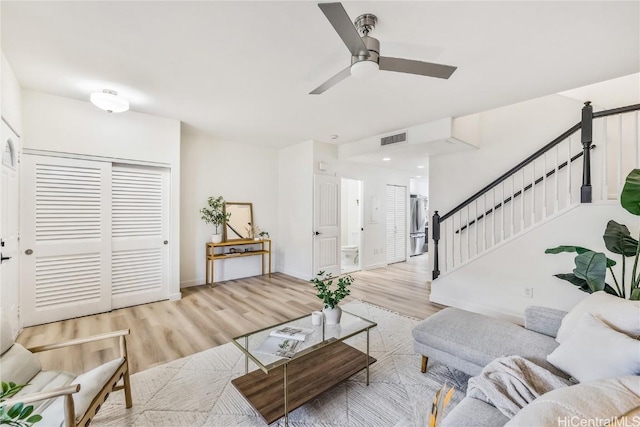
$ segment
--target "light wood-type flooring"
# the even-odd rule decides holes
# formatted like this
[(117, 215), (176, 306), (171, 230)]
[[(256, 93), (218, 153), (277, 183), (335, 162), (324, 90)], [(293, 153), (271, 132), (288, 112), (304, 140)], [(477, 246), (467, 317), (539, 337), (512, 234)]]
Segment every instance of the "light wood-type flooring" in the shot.
[[(323, 308), (311, 283), (276, 272), (271, 278), (260, 276), (217, 283), (214, 288), (199, 286), (182, 289), (182, 299), (178, 301), (164, 301), (115, 310), (110, 312), (26, 328), (19, 335), (17, 341), (27, 347), (62, 341), (120, 329), (131, 329), (131, 334), (127, 339), (131, 372), (136, 372), (229, 342), (233, 337), (272, 325)], [(383, 268), (352, 273), (355, 280), (348, 300), (359, 299), (415, 318), (424, 318), (443, 308), (429, 302), (430, 284), (427, 257), (423, 255)], [(105, 341), (84, 345), (80, 348), (69, 348), (51, 351), (39, 355), (45, 369), (59, 369), (79, 373), (85, 371), (117, 356), (115, 342)]]

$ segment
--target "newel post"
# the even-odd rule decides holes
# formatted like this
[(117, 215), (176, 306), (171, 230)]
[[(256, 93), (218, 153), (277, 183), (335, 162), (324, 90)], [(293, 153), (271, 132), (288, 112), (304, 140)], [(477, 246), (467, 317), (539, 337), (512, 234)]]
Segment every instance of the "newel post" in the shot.
[(433, 257), (434, 261), (433, 267), (432, 278), (433, 280), (437, 279), (440, 273), (439, 266), (439, 254), (438, 245), (440, 238), (440, 217), (437, 210), (435, 212), (432, 221), (432, 235), (434, 243)]
[(591, 167), (590, 152), (592, 141), (593, 108), (590, 101), (587, 101), (582, 109), (581, 132), (581, 141), (583, 148), (583, 173), (581, 191), (581, 203), (592, 203), (591, 171)]

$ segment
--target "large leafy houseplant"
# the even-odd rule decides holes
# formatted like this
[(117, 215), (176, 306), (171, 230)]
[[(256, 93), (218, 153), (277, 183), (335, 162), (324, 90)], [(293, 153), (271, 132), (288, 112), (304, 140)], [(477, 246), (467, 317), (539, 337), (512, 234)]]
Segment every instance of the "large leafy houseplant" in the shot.
[[(19, 401), (8, 408), (4, 404), (0, 403), (0, 425), (6, 425), (18, 427), (29, 427), (43, 419), (39, 414), (33, 414), (34, 407), (31, 405), (25, 405)], [(12, 382), (6, 382), (2, 381), (1, 384), (2, 389), (0, 393), (0, 402), (3, 402), (13, 396), (27, 385), (18, 385)]]
[(337, 287), (334, 291), (331, 288), (333, 284), (334, 277), (324, 271), (320, 271), (315, 278), (311, 280), (317, 292), (317, 296), (323, 301), (324, 307), (332, 309), (338, 306), (338, 303), (343, 299), (350, 294), (349, 286), (353, 283), (354, 279), (349, 275), (339, 277), (337, 281)]
[[(628, 228), (624, 225), (611, 220), (607, 224), (603, 237), (606, 248), (611, 252), (622, 256), (621, 277), (619, 281), (612, 267), (616, 265), (616, 261), (609, 258), (603, 253), (579, 246), (560, 246), (546, 250), (545, 253), (554, 254), (565, 252), (573, 252), (578, 254), (575, 258), (575, 268), (572, 273), (556, 274), (555, 277), (568, 281), (585, 292), (590, 293), (601, 291), (623, 298), (627, 298), (627, 288), (629, 289), (628, 298), (632, 300), (640, 300), (640, 273), (638, 269), (638, 264), (640, 256), (640, 245), (639, 240), (633, 238)], [(620, 197), (620, 201), (623, 208), (633, 215), (640, 216), (640, 169), (634, 169), (628, 174)], [(633, 257), (633, 265), (627, 286), (627, 257)], [(605, 282), (608, 269), (614, 282), (613, 286)]]

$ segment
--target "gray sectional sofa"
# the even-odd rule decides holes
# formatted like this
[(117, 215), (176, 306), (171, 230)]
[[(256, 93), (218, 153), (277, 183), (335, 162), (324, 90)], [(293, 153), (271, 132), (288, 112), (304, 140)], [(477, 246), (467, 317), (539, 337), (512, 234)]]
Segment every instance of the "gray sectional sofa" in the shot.
[[(488, 363), (501, 356), (516, 355), (521, 356), (545, 368), (564, 379), (568, 375), (557, 369), (545, 359), (558, 346), (555, 337), (566, 312), (538, 306), (529, 306), (525, 312), (525, 327), (510, 322), (453, 308), (445, 309), (419, 323), (413, 330), (414, 350), (423, 356), (422, 363), (422, 372), (426, 372), (428, 360), (435, 360), (473, 376), (478, 375)], [(465, 426), (473, 419), (473, 426), (503, 426), (510, 420), (497, 409), (482, 401), (466, 396), (444, 419), (441, 426)]]

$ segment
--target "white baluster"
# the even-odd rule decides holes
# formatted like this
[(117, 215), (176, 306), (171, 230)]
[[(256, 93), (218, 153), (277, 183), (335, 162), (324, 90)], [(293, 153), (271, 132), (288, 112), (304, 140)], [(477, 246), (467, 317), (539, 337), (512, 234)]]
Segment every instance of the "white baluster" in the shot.
[(515, 215), (515, 172), (511, 177), (511, 196), (510, 205), (511, 209), (510, 222), (510, 237), (514, 235), (515, 233), (515, 219), (514, 221)]
[(467, 249), (467, 261), (471, 258), (471, 254), (470, 237), (471, 233), (470, 226), (470, 203), (467, 207), (466, 229), (467, 243), (466, 241)]
[(482, 251), (486, 250), (487, 243), (486, 240), (486, 231), (487, 213), (486, 215), (487, 210), (486, 205), (487, 207), (486, 199), (487, 201), (487, 194), (486, 192), (483, 196), (483, 208), (482, 212), (483, 218), (482, 245)]
[(443, 237), (444, 255), (443, 259), (444, 263), (444, 272), (448, 271), (448, 243), (447, 245), (448, 239), (448, 235), (447, 231), (448, 227), (448, 221), (445, 221), (443, 225), (441, 222), (441, 226), (444, 225), (444, 232), (442, 235)]
[(602, 184), (603, 182), (602, 191), (602, 200), (608, 200), (608, 177), (607, 173), (608, 153), (608, 142), (607, 127), (608, 119), (606, 116), (603, 120), (603, 137), (601, 143), (601, 149), (603, 152), (602, 175)]
[(620, 114), (618, 117), (618, 129), (619, 133), (618, 138), (618, 153), (617, 176), (617, 181), (618, 185), (617, 191), (620, 195), (622, 188), (623, 184), (622, 171), (622, 117)]
[(542, 178), (543, 176), (542, 185), (543, 185), (542, 190), (542, 219), (546, 218), (547, 214), (547, 161), (546, 159), (547, 155), (546, 151), (543, 155), (543, 173)]
[(505, 206), (504, 202), (505, 198), (504, 186), (505, 182), (504, 180), (501, 184), (501, 197), (500, 201), (501, 209), (501, 237), (500, 241), (504, 241), (505, 235), (504, 214)]
[(462, 226), (462, 211), (461, 209), (458, 213), (459, 219), (458, 233), (459, 237), (459, 246), (460, 264), (462, 264), (463, 260), (463, 246), (462, 233), (463, 235)]
[(572, 189), (571, 184), (572, 184), (571, 180), (572, 176), (571, 177), (572, 160), (571, 162), (572, 156), (572, 136), (570, 136), (567, 141), (567, 159), (566, 174), (567, 180), (566, 178), (567, 188), (567, 207), (571, 205), (572, 201)]
[(496, 234), (496, 220), (497, 216), (496, 207), (497, 206), (496, 201), (496, 188), (495, 186), (492, 190), (492, 221), (491, 246), (492, 248), (495, 244), (496, 240), (495, 238)]
[(478, 238), (479, 232), (478, 234), (479, 225), (478, 220), (479, 222), (478, 207), (478, 199), (476, 199), (474, 204), (475, 206), (475, 211), (474, 216), (475, 220), (474, 224), (475, 238), (475, 247), (476, 251), (475, 256), (476, 256), (480, 253), (479, 248), (479, 242)]
[(558, 143), (555, 147), (555, 182), (554, 180), (555, 186), (554, 209), (554, 213), (558, 212), (559, 208), (559, 150), (558, 146), (559, 144)]
[(532, 163), (531, 182), (531, 225), (533, 226), (536, 221), (536, 199), (535, 195), (536, 191), (536, 163), (535, 159)]
[(524, 204), (525, 196), (525, 173), (526, 165), (522, 170), (522, 176), (520, 194), (521, 219), (520, 230), (521, 233), (524, 230), (525, 226), (525, 202)]

